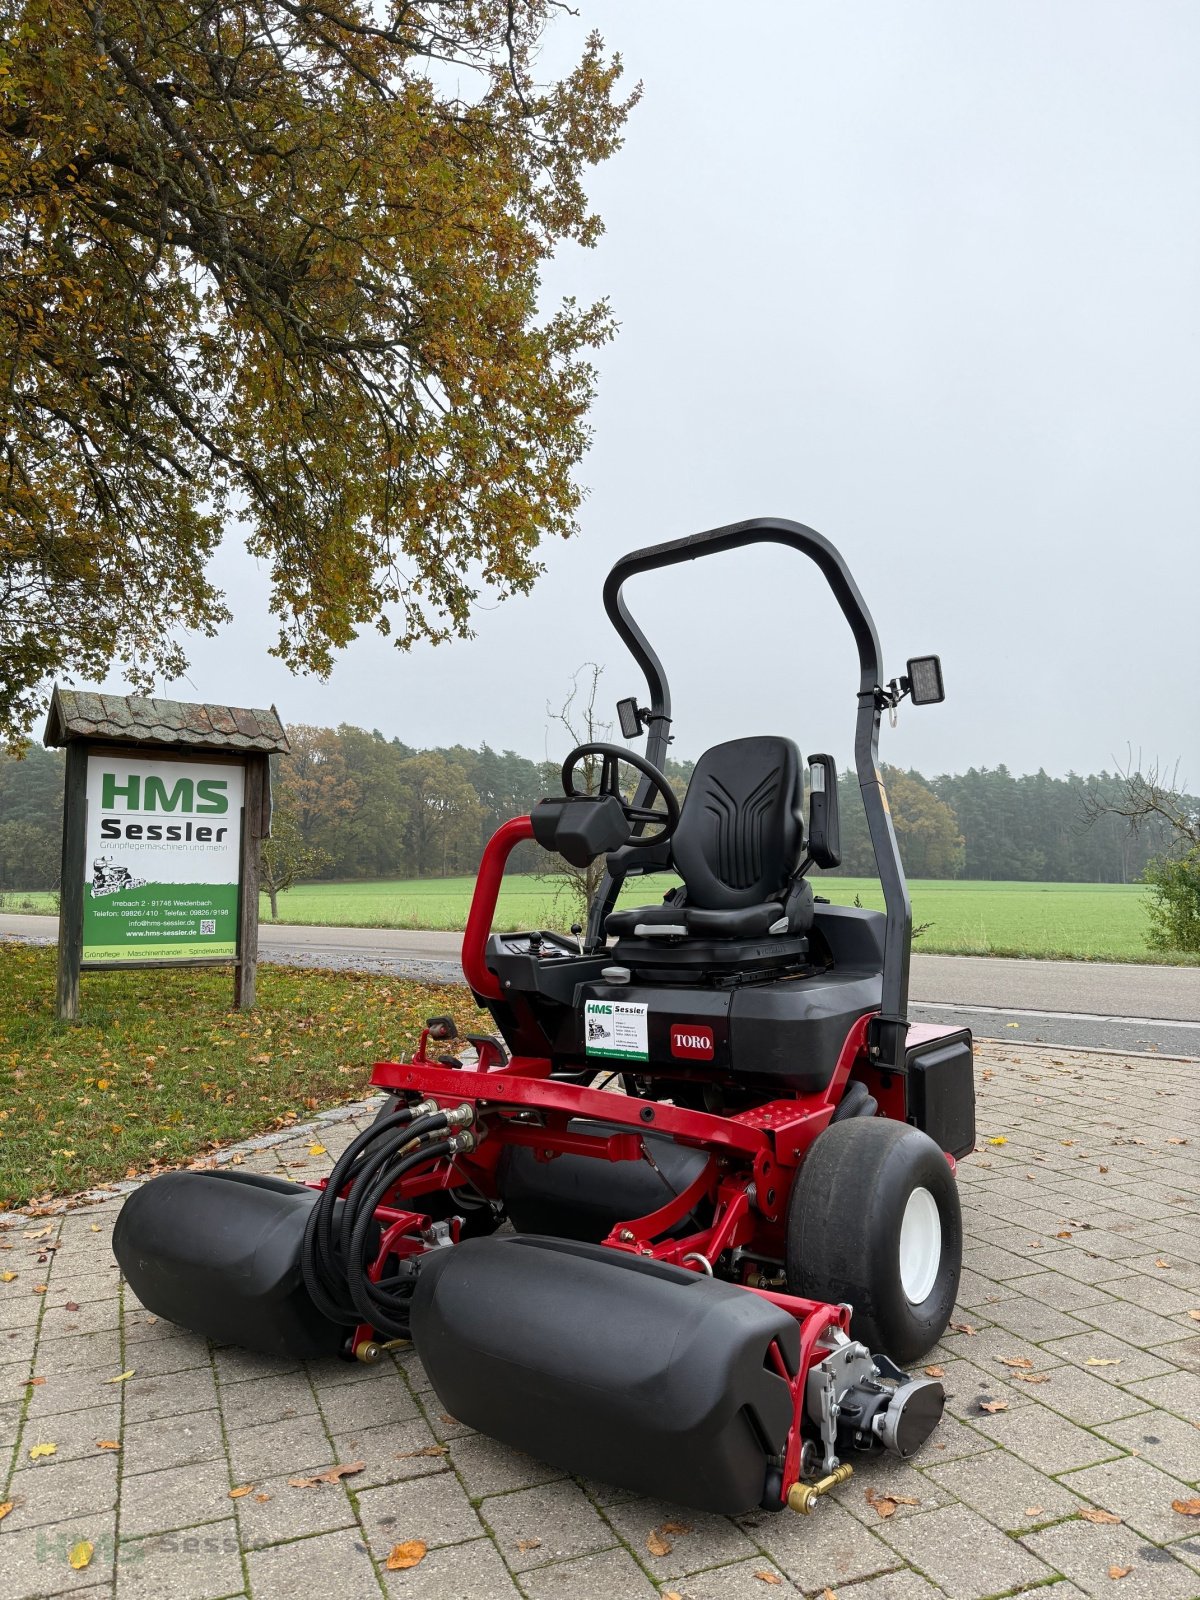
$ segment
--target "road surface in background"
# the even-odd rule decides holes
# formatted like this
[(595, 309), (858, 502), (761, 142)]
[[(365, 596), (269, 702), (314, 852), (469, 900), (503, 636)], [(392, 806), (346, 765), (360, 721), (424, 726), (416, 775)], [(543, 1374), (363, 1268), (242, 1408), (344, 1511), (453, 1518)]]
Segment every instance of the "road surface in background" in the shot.
[[(913, 954), (910, 990), (912, 1019), (969, 1025), (976, 1035), (1010, 1041), (1200, 1057), (1200, 968), (1027, 960)], [(435, 981), (462, 981), (458, 958), (461, 935), (448, 932), (267, 924), (260, 926), (260, 959), (335, 969), (371, 969)], [(57, 938), (57, 918), (0, 913), (0, 935), (49, 942)]]

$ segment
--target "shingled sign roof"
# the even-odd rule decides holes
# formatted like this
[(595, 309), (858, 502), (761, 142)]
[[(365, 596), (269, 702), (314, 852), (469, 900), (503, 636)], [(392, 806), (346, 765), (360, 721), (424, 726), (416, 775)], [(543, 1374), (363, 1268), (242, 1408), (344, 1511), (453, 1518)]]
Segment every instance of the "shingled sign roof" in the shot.
[(272, 753), (289, 751), (289, 742), (274, 706), (267, 710), (132, 696), (119, 696), (55, 687), (43, 740), (46, 746), (59, 746), (80, 738), (184, 749), (189, 748)]

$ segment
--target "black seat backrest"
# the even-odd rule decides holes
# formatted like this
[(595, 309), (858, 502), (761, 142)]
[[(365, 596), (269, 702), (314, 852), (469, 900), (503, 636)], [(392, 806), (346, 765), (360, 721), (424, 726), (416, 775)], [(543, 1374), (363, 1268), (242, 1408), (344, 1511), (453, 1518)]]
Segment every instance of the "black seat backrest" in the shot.
[(710, 910), (735, 910), (778, 897), (798, 867), (803, 844), (803, 788), (801, 755), (793, 742), (779, 736), (744, 737), (711, 748), (699, 759), (691, 778), (670, 848), (675, 866), (687, 887), (687, 905)]

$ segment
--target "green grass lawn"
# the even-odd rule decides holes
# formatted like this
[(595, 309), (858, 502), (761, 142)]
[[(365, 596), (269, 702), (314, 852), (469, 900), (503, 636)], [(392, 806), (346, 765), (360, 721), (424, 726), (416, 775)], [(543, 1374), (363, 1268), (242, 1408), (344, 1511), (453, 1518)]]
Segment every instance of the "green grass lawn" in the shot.
[[(1146, 962), (1165, 959), (1146, 945), (1145, 889), (1140, 885), (1051, 884), (917, 880), (910, 884), (915, 925), (930, 924), (915, 948), (927, 952)], [(464, 877), (396, 882), (310, 884), (297, 887), (280, 898), (280, 922), (458, 930), (464, 925), (474, 881)], [(561, 926), (570, 920), (570, 903), (555, 894), (553, 882), (529, 875), (506, 879), (497, 910), (496, 927)], [(836, 903), (851, 904), (857, 895), (864, 906), (882, 909), (882, 895), (876, 880), (822, 877), (817, 889)], [(671, 880), (661, 876), (627, 884), (621, 903), (634, 904), (658, 900)]]
[(207, 1149), (291, 1122), (368, 1092), (373, 1061), (412, 1054), (425, 1017), (451, 1011), (463, 1027), (477, 1014), (466, 988), (427, 985), (373, 975), (259, 967), (257, 1009), (249, 1015), (231, 1009), (231, 971), (187, 969), (83, 974), (80, 1022), (66, 1025), (54, 1020), (55, 952), (11, 943), (0, 945), (0, 1209), (191, 1159)]
[[(921, 952), (1119, 961), (1195, 964), (1196, 957), (1169, 957), (1147, 945), (1146, 891), (1142, 885), (1112, 885), (916, 880), (910, 884), (915, 925), (930, 924), (914, 946)], [(473, 886), (471, 877), (446, 879), (302, 884), (280, 897), (280, 923), (457, 930), (464, 926)], [(571, 904), (550, 879), (516, 874), (505, 880), (496, 915), (496, 928), (563, 927), (573, 919)], [(881, 890), (874, 879), (816, 878), (817, 890), (836, 902), (882, 908)], [(621, 898), (624, 905), (657, 901), (673, 879), (659, 877), (631, 881)], [(53, 897), (23, 894), (24, 909), (53, 909)], [(261, 912), (263, 922), (269, 921), (269, 906), (264, 896)], [(18, 909), (13, 895), (0, 909)]]

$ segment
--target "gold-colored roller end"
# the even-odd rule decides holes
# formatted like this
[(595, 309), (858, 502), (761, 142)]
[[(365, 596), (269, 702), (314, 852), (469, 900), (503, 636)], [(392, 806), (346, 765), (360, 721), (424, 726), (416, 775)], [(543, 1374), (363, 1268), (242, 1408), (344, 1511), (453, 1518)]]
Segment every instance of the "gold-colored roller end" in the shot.
[(377, 1342), (373, 1340), (361, 1340), (354, 1348), (354, 1357), (363, 1364), (375, 1364), (381, 1359), (383, 1352), (383, 1347)]
[(808, 1514), (812, 1512), (819, 1497), (826, 1494), (839, 1484), (849, 1479), (853, 1473), (853, 1466), (849, 1463), (843, 1463), (825, 1477), (811, 1484), (795, 1483), (788, 1492), (787, 1503), (790, 1509), (801, 1514)]

